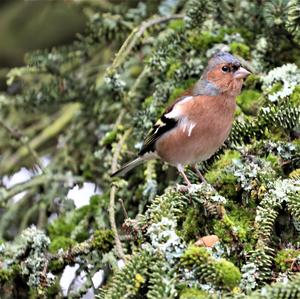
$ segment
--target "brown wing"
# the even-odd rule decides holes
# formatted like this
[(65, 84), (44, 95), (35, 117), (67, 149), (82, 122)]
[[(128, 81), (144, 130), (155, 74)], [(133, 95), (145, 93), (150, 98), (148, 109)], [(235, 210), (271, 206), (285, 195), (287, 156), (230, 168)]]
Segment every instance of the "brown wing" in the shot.
[(155, 144), (156, 142), (162, 135), (176, 127), (177, 123), (178, 125), (178, 120), (173, 118), (166, 117), (166, 114), (170, 113), (173, 110), (174, 106), (187, 97), (191, 96), (191, 92), (192, 88), (185, 92), (166, 109), (162, 115), (159, 119), (153, 126), (152, 128), (147, 135), (145, 139), (142, 147), (139, 153), (139, 157), (145, 154), (146, 153), (155, 151)]

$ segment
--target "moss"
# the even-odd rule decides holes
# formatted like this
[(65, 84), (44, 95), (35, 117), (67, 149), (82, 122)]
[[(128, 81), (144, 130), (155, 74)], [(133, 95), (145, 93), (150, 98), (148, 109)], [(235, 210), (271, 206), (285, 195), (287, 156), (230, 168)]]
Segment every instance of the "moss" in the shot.
[(74, 227), (73, 223), (66, 223), (65, 219), (62, 217), (60, 217), (57, 219), (52, 223), (48, 226), (48, 230), (50, 238), (51, 239), (53, 239), (58, 236), (70, 236), (71, 233), (74, 228)]
[(166, 75), (167, 75), (167, 78), (170, 79), (174, 77), (175, 72), (179, 69), (180, 69), (181, 65), (182, 64), (178, 61), (175, 62), (171, 64), (170, 65)]
[(3, 283), (11, 280), (12, 272), (11, 270), (7, 269), (0, 269), (0, 282)]
[(277, 173), (278, 174), (280, 174), (282, 171), (280, 159), (279, 157), (273, 154), (269, 153), (266, 158), (266, 161), (270, 162), (272, 167)]
[(235, 111), (234, 115), (235, 115), (236, 118), (242, 114), (243, 113), (242, 110), (239, 105), (237, 105)]
[(247, 78), (244, 83), (245, 88), (248, 89), (252, 89), (252, 90), (256, 89), (260, 89), (261, 83), (261, 79), (258, 75), (254, 74), (250, 74)]
[(193, 246), (189, 246), (182, 256), (181, 259), (182, 264), (185, 266), (191, 266), (207, 262), (209, 255), (208, 251), (205, 248), (201, 247)]
[(49, 264), (49, 271), (50, 271), (54, 274), (59, 273), (65, 268), (65, 264), (63, 260), (58, 260), (54, 259), (56, 260), (51, 260)]
[(237, 193), (236, 185), (237, 179), (233, 174), (226, 171), (226, 167), (231, 165), (233, 159), (240, 159), (240, 153), (236, 151), (230, 150), (226, 150), (220, 159), (213, 163), (210, 169), (205, 175), (206, 180), (220, 189), (220, 194), (226, 196), (226, 198), (232, 198), (236, 197)]
[[(231, 247), (232, 246), (233, 238), (237, 237), (243, 245), (245, 251), (248, 252), (252, 250), (255, 245), (256, 240), (253, 237), (253, 228), (255, 213), (249, 213), (250, 207), (247, 209), (239, 204), (229, 201), (225, 206), (227, 213), (227, 215), (221, 220), (218, 219), (213, 221), (213, 225), (214, 233), (221, 239), (223, 243)], [(233, 237), (232, 232), (236, 235)]]
[(54, 253), (58, 251), (58, 250), (62, 248), (63, 249), (67, 249), (73, 246), (73, 245), (77, 243), (73, 240), (69, 238), (62, 236), (58, 236), (52, 240), (49, 248), (50, 252)]
[(109, 145), (113, 143), (116, 139), (117, 135), (117, 130), (112, 130), (114, 131), (107, 132), (103, 138), (101, 139), (100, 144), (101, 146), (105, 145)]
[(196, 49), (201, 50), (206, 50), (213, 46), (215, 43), (219, 43), (222, 42), (225, 34), (225, 32), (221, 32), (217, 34), (213, 34), (210, 32), (204, 31), (199, 34), (199, 32), (195, 32), (192, 34), (190, 34), (189, 39), (190, 44)]
[(289, 141), (287, 137), (287, 135), (283, 129), (279, 127), (268, 127), (270, 128), (266, 128), (264, 132), (265, 136), (265, 139), (270, 139), (275, 142), (278, 141)]
[(21, 266), (16, 264), (12, 264), (9, 269), (3, 269), (5, 268), (0, 269), (0, 282), (3, 283), (10, 281), (12, 281), (14, 277), (20, 273), (21, 271)]
[(250, 57), (250, 49), (247, 45), (240, 43), (234, 42), (230, 44), (230, 50), (232, 54), (238, 55), (246, 59), (249, 59)]
[(192, 240), (195, 240), (200, 234), (201, 236), (201, 230), (205, 225), (203, 218), (203, 214), (202, 216), (199, 210), (192, 207), (187, 212), (187, 216), (186, 214), (185, 220), (182, 226), (182, 230), (178, 232), (181, 237), (186, 241), (188, 242)]
[(146, 98), (143, 103), (143, 107), (145, 108), (150, 107), (153, 102), (153, 96), (150, 96)]
[(139, 76), (143, 69), (140, 65), (134, 65), (130, 67), (129, 71), (131, 76), (135, 78), (137, 78)]
[(48, 230), (51, 241), (58, 237), (63, 236), (69, 238), (74, 230), (77, 229), (78, 231), (76, 234), (75, 238), (77, 242), (81, 242), (87, 239), (88, 237), (88, 233), (87, 228), (83, 226), (80, 232), (80, 230), (78, 230), (78, 224), (88, 215), (90, 211), (90, 207), (88, 205), (80, 208), (67, 213), (63, 215), (62, 215), (54, 221), (48, 226)]
[(82, 230), (76, 232), (75, 239), (78, 242), (82, 242), (88, 239), (89, 238), (89, 234), (88, 229), (87, 231), (84, 227)]
[(114, 245), (114, 235), (112, 231), (107, 229), (102, 229), (104, 230), (99, 230), (95, 231), (92, 242), (92, 248), (100, 250), (103, 253), (109, 252), (113, 247)]
[(275, 260), (275, 264), (277, 269), (282, 272), (286, 271), (291, 268), (292, 260), (296, 258), (300, 258), (300, 250), (288, 249), (283, 249), (278, 252), (274, 260)]
[[(182, 265), (186, 267), (195, 269), (198, 276), (201, 282), (208, 283), (212, 283), (220, 288), (227, 289), (232, 289), (238, 286), (241, 276), (239, 269), (233, 264), (225, 259), (217, 260), (211, 256), (207, 249), (203, 247), (189, 246), (181, 258)], [(209, 273), (209, 275), (204, 275), (204, 273)]]
[(298, 147), (300, 150), (300, 138), (298, 138), (294, 140), (293, 141), (292, 143)]
[(230, 262), (225, 260), (226, 259), (221, 259), (216, 262), (215, 267), (219, 274), (219, 284), (224, 286), (229, 289), (233, 289), (233, 288), (238, 286), (241, 278), (241, 274), (239, 270), (235, 265)]
[(298, 85), (297, 85), (294, 90), (291, 96), (290, 97), (290, 102), (294, 104), (294, 105), (298, 105), (299, 107), (300, 103), (300, 86)]
[(59, 284), (59, 279), (56, 279), (54, 284), (51, 285), (46, 288), (46, 298), (57, 298), (57, 296), (55, 296), (61, 292), (60, 282)]
[(179, 299), (203, 299), (212, 298), (211, 295), (206, 292), (205, 291), (194, 288), (186, 288), (181, 291)]
[(184, 26), (184, 20), (179, 19), (177, 20), (172, 20), (169, 24), (168, 26), (169, 28), (174, 30), (177, 31), (181, 30)]
[(92, 195), (90, 198), (90, 207), (93, 211), (95, 208), (99, 208), (99, 206), (105, 206), (105, 208), (107, 207), (106, 204), (107, 199), (108, 199), (106, 195), (107, 194), (102, 194), (101, 196), (99, 195)]
[(283, 86), (284, 85), (280, 82), (275, 82), (277, 83), (273, 84), (271, 88), (267, 91), (269, 95), (270, 94), (271, 95), (277, 93), (277, 92), (282, 90)]
[(221, 235), (222, 239), (222, 243), (226, 244), (230, 244), (231, 246), (232, 241), (232, 237), (230, 233), (230, 229), (229, 231), (228, 228), (222, 221), (218, 220), (214, 219), (216, 220), (213, 220), (213, 224), (214, 234), (215, 234), (220, 238)]
[(214, 183), (212, 182), (216, 181), (217, 177), (219, 177), (220, 173), (217, 173), (217, 171), (223, 171), (227, 166), (231, 165), (233, 159), (239, 159), (241, 156), (239, 152), (238, 151), (230, 150), (226, 150), (220, 159), (219, 159), (212, 165), (211, 170), (207, 172), (206, 176), (207, 180), (212, 180), (208, 182)]
[(244, 90), (237, 98), (237, 103), (241, 108), (244, 113), (252, 115), (256, 115), (259, 107), (261, 106), (262, 102), (262, 100), (261, 93), (255, 90)]

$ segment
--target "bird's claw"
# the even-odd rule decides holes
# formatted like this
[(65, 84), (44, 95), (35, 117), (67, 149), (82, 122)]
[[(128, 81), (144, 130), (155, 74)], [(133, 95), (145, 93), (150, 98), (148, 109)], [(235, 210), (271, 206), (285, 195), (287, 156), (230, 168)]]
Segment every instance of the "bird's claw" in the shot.
[(197, 184), (181, 185), (177, 184), (177, 190), (180, 192), (188, 192), (190, 194), (194, 193), (200, 190), (201, 188), (201, 184)]

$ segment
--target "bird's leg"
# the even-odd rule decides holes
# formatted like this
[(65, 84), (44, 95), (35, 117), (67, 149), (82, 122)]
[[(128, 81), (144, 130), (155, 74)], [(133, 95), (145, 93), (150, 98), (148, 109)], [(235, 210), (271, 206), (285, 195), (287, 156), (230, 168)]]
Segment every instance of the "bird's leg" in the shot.
[(186, 182), (188, 188), (190, 188), (192, 185), (186, 175), (184, 171), (184, 167), (180, 164), (179, 165), (178, 163), (177, 168), (179, 172), (182, 176), (183, 177), (185, 182)]
[[(180, 164), (176, 166), (178, 167), (177, 168), (180, 173), (184, 179), (187, 185), (187, 186), (184, 185), (178, 186), (178, 190), (181, 192), (188, 192), (189, 194), (194, 192), (197, 191), (197, 185), (195, 185), (191, 184), (191, 183), (187, 177), (184, 171), (184, 167)], [(189, 203), (192, 204), (193, 204), (192, 198), (190, 196), (189, 198)]]
[(193, 166), (192, 164), (192, 168), (197, 175), (201, 181), (202, 182), (207, 183), (205, 179), (197, 167), (195, 163)]

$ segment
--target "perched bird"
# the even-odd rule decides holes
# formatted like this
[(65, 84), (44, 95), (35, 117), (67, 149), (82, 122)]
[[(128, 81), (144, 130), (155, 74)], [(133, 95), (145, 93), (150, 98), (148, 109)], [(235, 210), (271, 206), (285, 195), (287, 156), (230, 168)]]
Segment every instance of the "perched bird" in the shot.
[(251, 73), (241, 66), (241, 62), (235, 57), (227, 52), (219, 52), (210, 59), (199, 81), (191, 88), (185, 92), (168, 108), (165, 111), (160, 118), (154, 125), (146, 137), (142, 147), (136, 159), (128, 163), (119, 170), (111, 175), (114, 176), (122, 176), (133, 168), (147, 160), (158, 158), (176, 167), (190, 188), (191, 184), (184, 171), (185, 165), (190, 165), (202, 181), (206, 181), (196, 167), (196, 163), (206, 160), (212, 156), (222, 145), (228, 136), (233, 122), (236, 105), (235, 97), (240, 93), (243, 84), (243, 80)]

